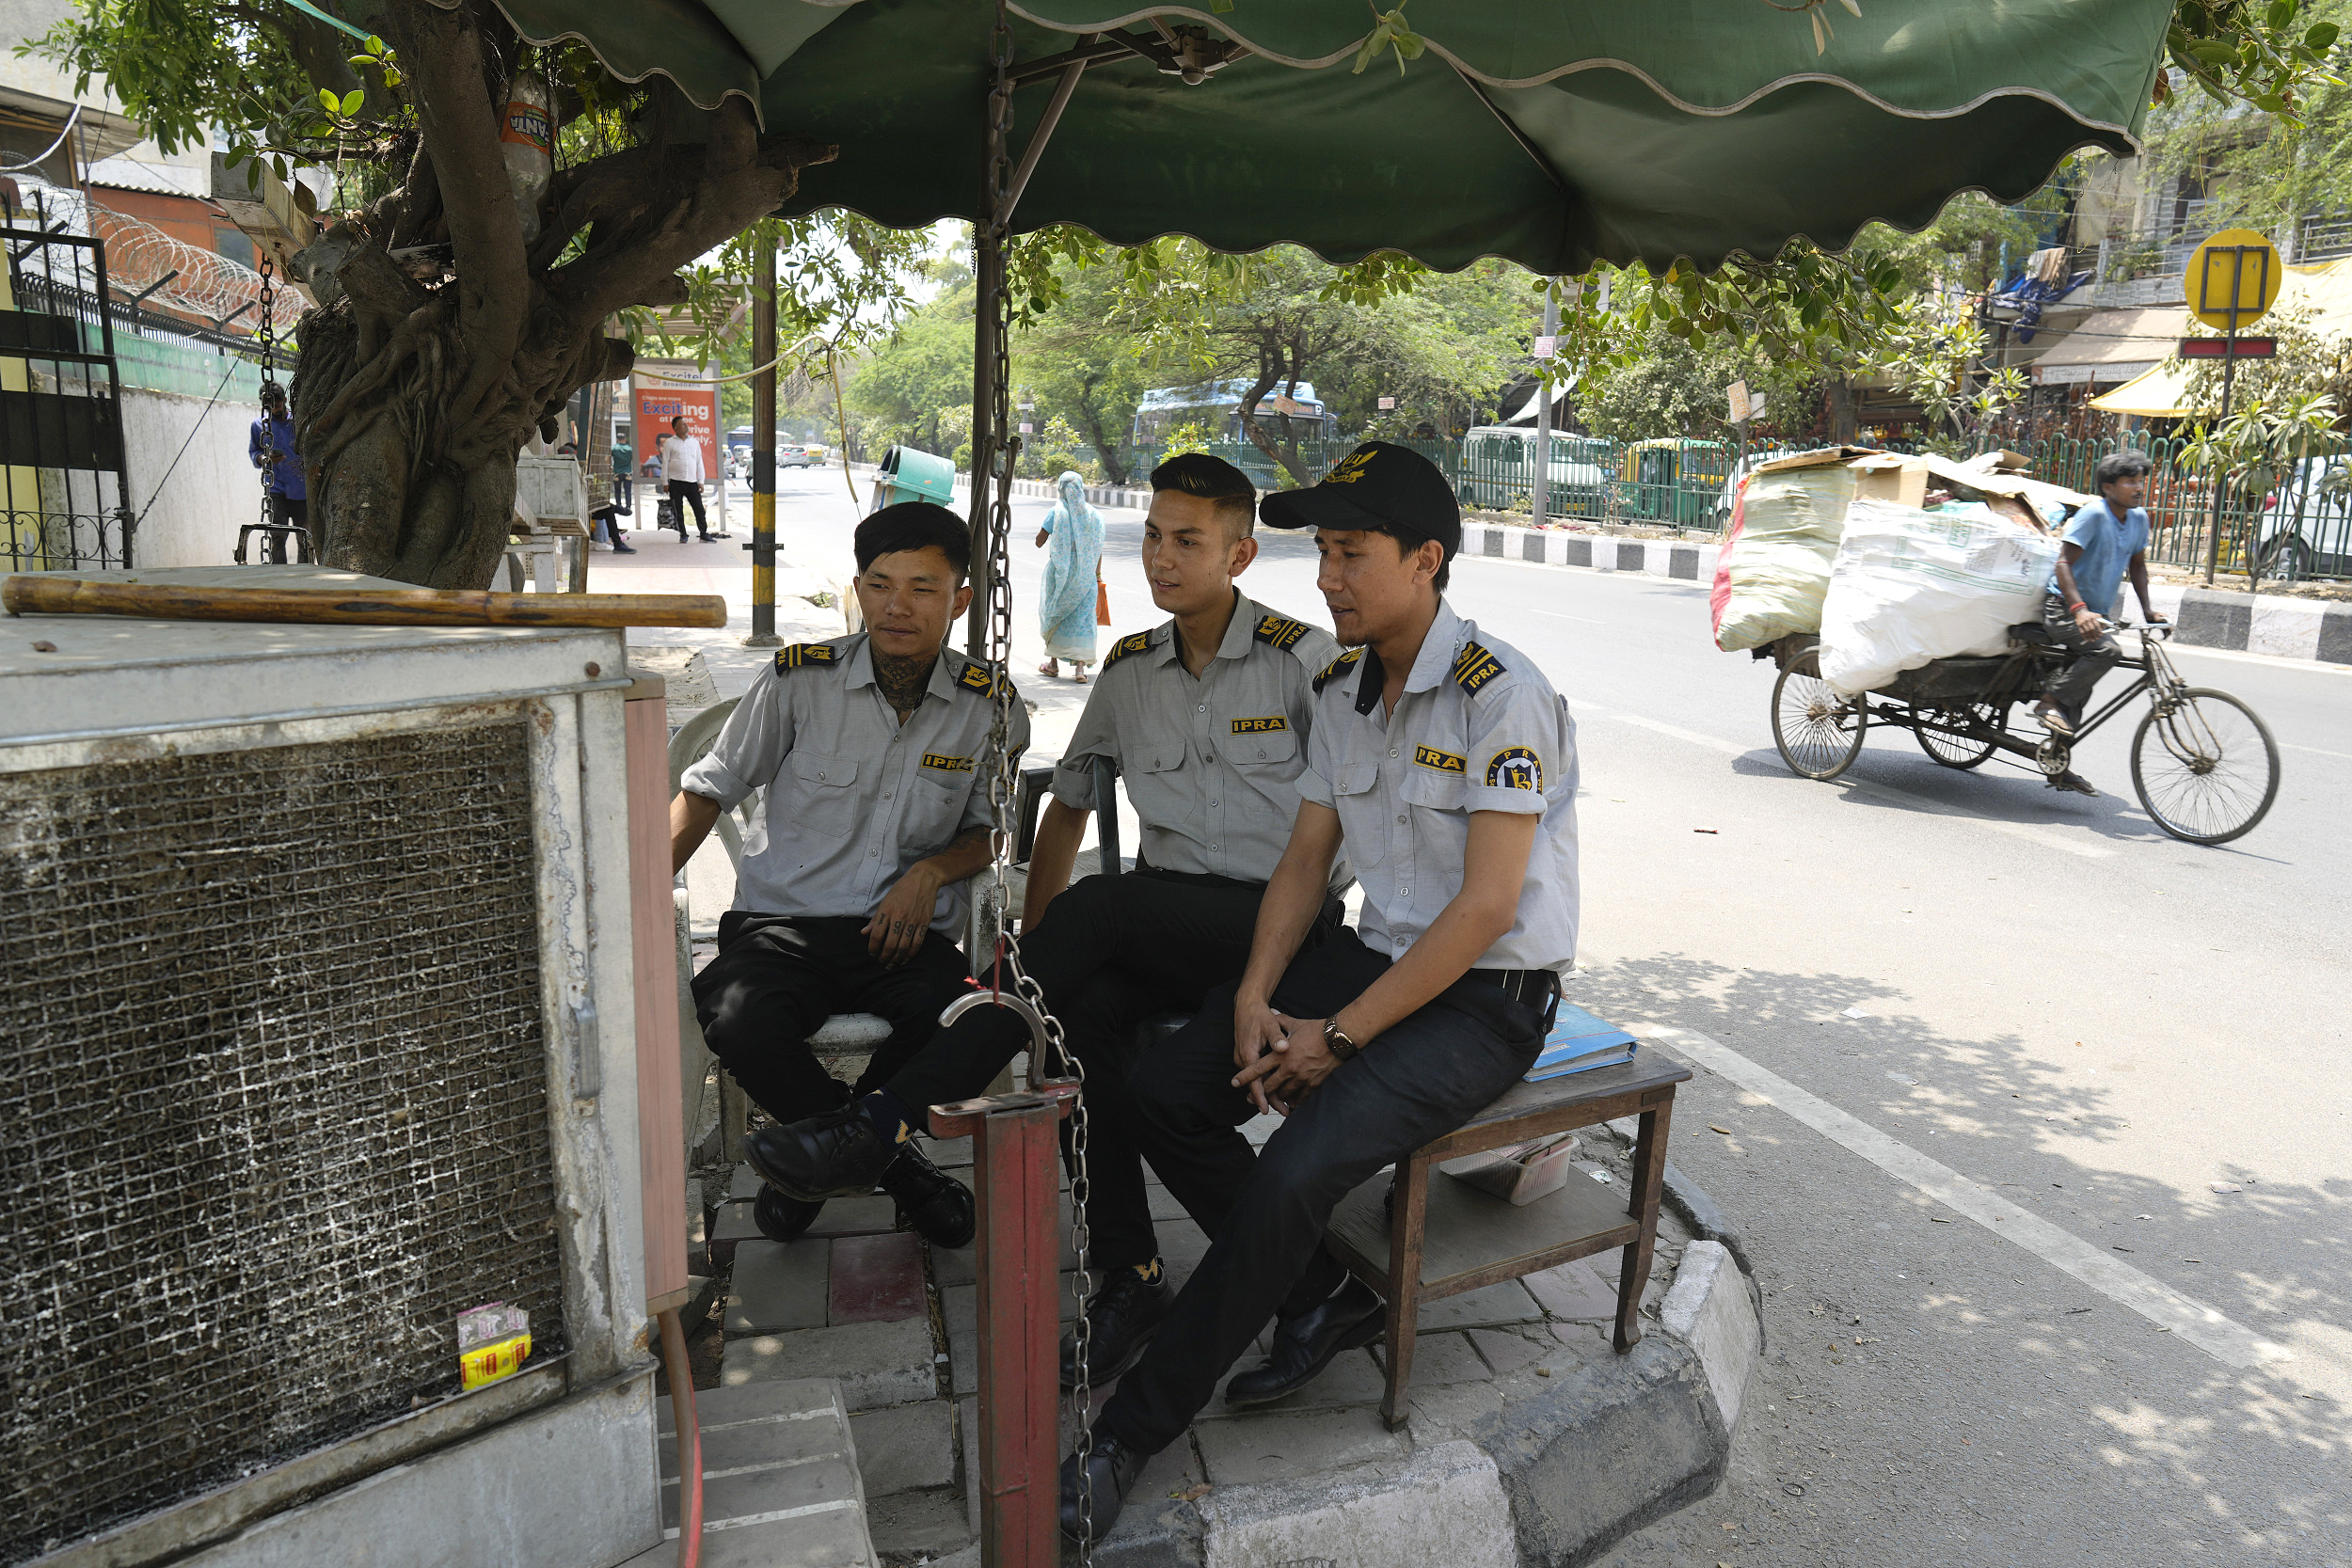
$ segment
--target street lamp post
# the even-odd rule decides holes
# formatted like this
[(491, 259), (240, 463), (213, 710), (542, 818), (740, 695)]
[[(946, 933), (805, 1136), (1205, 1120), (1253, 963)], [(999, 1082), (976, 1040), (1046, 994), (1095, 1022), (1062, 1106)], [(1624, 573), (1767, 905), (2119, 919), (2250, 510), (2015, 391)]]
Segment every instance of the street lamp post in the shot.
[(1556, 279), (1546, 278), (1542, 333), (1534, 345), (1539, 373), (1535, 451), (1532, 487), (1531, 524), (1537, 529), (1547, 526), (1552, 429), (1552, 394), (1549, 383), (1540, 375), (1556, 353), (1559, 320)]

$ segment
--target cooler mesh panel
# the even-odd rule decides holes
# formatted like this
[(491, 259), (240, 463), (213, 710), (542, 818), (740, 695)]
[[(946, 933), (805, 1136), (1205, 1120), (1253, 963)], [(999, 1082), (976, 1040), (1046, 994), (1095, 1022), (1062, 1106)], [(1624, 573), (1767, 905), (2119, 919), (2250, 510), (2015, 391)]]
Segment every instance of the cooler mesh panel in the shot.
[(522, 724), (505, 721), (424, 733), (0, 776), (0, 921), (9, 962), (0, 1000), (0, 1277), (5, 1283), (5, 1411), (0, 1413), (0, 1562), (19, 1560), (368, 1428), (456, 1388), (455, 1313), (490, 1299), (527, 1307), (538, 1355), (562, 1348), (562, 1279), (546, 1104), (529, 768)]

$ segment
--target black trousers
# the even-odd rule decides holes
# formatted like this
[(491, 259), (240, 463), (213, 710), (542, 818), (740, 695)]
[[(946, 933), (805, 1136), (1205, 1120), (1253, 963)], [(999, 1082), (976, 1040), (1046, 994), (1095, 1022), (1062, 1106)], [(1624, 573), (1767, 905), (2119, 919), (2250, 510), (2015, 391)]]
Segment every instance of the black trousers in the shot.
[(2042, 616), (2044, 626), (2071, 654), (2071, 661), (2060, 673), (2049, 682), (2045, 691), (2046, 698), (2078, 719), (2088, 705), (2094, 685), (2120, 661), (2122, 654), (2112, 635), (2103, 633), (2095, 639), (2085, 639), (2059, 594), (2045, 594)]
[[(1087, 1198), (1091, 1266), (1099, 1271), (1146, 1264), (1157, 1255), (1127, 1079), (1142, 1048), (1136, 1026), (1155, 1013), (1196, 1010), (1213, 989), (1237, 978), (1246, 966), (1263, 888), (1250, 884), (1208, 885), (1141, 872), (1082, 879), (1055, 899), (1034, 933), (1022, 942), (1024, 958), (1084, 1070), (1089, 1131)], [(1009, 1008), (979, 1008), (940, 1033), (885, 1085), (917, 1117), (927, 1105), (977, 1095), (1030, 1040), (1026, 1027)], [(1072, 1128), (1062, 1123), (1066, 1157)]]
[[(1159, 1047), (1138, 1069), (1131, 1084), (1145, 1156), (1213, 1242), (1136, 1367), (1123, 1376), (1097, 1426), (1149, 1454), (1177, 1440), (1271, 1316), (1295, 1317), (1342, 1284), (1344, 1269), (1321, 1247), (1331, 1212), (1344, 1195), (1415, 1148), (1455, 1128), (1507, 1091), (1532, 1065), (1542, 1045), (1543, 1012), (1468, 976), (1372, 1041), (1293, 1110), (1261, 1152), (1253, 1152), (1238, 1127), (1256, 1114), (1245, 1091), (1234, 1089), (1232, 985), (1209, 997), (1190, 1025)], [(1274, 992), (1274, 1006), (1294, 1017), (1327, 1018), (1365, 990), (1391, 964), (1346, 929), (1294, 961)]]
[[(748, 1096), (777, 1121), (793, 1121), (833, 1110), (886, 1081), (937, 1029), (939, 1013), (967, 988), (967, 970), (959, 947), (932, 929), (909, 963), (891, 970), (868, 954), (864, 917), (788, 917), (730, 910), (721, 917), (718, 956), (691, 981), (698, 1017), (708, 1046)], [(820, 1065), (806, 1042), (832, 1013), (872, 1012), (894, 1028), (855, 1087), (843, 1085)]]
[(698, 533), (707, 535), (708, 530), (704, 509), (701, 485), (698, 482), (670, 481), (668, 486), (670, 496), (676, 508), (679, 531), (683, 536), (685, 508), (691, 506)]

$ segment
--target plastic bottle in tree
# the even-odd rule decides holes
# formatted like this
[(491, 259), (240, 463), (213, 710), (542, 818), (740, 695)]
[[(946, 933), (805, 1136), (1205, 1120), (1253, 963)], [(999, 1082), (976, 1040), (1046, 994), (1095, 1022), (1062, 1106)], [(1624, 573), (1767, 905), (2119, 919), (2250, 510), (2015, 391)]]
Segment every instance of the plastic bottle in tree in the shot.
[(524, 243), (534, 243), (540, 232), (540, 207), (552, 175), (552, 131), (548, 90), (543, 78), (535, 71), (522, 71), (515, 75), (501, 119), (501, 148), (516, 200)]

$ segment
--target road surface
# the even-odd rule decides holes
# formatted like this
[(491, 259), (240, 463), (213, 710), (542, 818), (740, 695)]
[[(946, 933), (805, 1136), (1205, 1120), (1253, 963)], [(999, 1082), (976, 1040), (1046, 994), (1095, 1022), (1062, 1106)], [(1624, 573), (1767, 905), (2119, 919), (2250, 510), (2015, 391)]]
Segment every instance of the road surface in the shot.
[[(1965, 775), (1935, 767), (1904, 732), (1876, 730), (1848, 777), (1824, 785), (1788, 773), (1769, 735), (1772, 664), (1713, 651), (1702, 590), (1644, 578), (1464, 559), (1449, 594), (1456, 609), (1543, 667), (1580, 719), (1584, 924), (1572, 998), (1608, 1018), (1696, 1032), (1653, 1048), (1695, 1067), (1677, 1115), (1672, 1155), (1742, 1229), (1758, 1266), (1769, 1338), (1724, 1490), (1620, 1547), (1612, 1568), (1778, 1562), (1991, 1564), (2352, 1562), (2352, 1127), (2344, 817), (2352, 794), (2352, 669), (2180, 649), (2189, 678), (2248, 700), (2282, 743), (2284, 783), (2266, 822), (2231, 847), (2198, 848), (2162, 835), (2132, 799), (2122, 721), (2089, 739), (2076, 763), (2106, 795), (2063, 797), (1999, 763)], [(852, 515), (834, 468), (784, 474), (780, 531), (794, 562), (847, 572)], [(1036, 501), (1015, 514), (1016, 675), (1040, 705), (1037, 755), (1053, 754), (1085, 692), (1035, 675)], [(1243, 585), (1270, 606), (1321, 623), (1311, 541), (1261, 530), (1263, 552)], [(682, 567), (744, 595), (748, 505), (727, 545), (647, 543), (626, 582), (653, 588)], [(1154, 622), (1136, 562), (1140, 515), (1108, 512), (1105, 575), (1120, 633)]]

